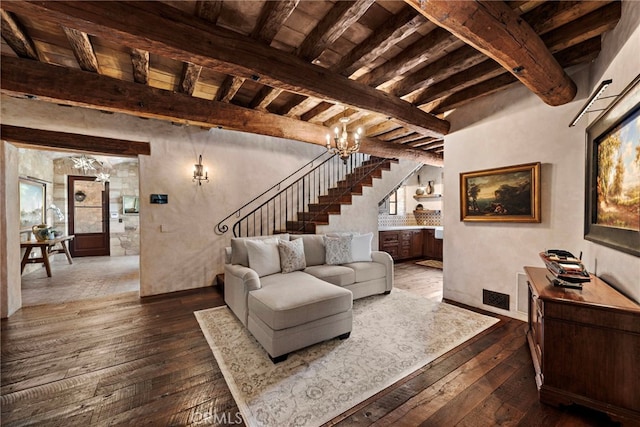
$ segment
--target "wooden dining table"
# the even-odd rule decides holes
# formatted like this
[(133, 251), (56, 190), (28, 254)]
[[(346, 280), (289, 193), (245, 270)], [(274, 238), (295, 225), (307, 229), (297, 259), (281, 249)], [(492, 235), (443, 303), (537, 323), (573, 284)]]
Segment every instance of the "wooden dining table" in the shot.
[[(49, 239), (42, 241), (32, 240), (21, 242), (21, 248), (26, 248), (21, 264), (21, 274), (24, 270), (26, 264), (35, 263), (43, 263), (48, 277), (52, 276), (49, 256), (58, 253), (64, 253), (66, 256), (69, 264), (74, 264), (68, 248), (67, 242), (73, 239), (75, 235), (68, 235), (66, 236), (60, 236), (53, 239)], [(41, 253), (39, 257), (30, 258), (30, 254), (34, 248), (40, 248)], [(59, 247), (55, 248), (57, 244)]]

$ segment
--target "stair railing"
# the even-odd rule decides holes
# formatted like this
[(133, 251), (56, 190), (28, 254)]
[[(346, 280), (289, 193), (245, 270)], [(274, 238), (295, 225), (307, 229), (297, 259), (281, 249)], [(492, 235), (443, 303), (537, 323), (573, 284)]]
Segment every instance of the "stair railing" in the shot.
[[(303, 176), (239, 219), (233, 226), (233, 237), (242, 237), (274, 234), (280, 232), (284, 232), (287, 228), (287, 222), (296, 221), (298, 212), (308, 212), (308, 206), (319, 201), (320, 196), (325, 195), (329, 190), (355, 171), (362, 163), (369, 159), (369, 155), (361, 153), (352, 154), (346, 164), (335, 154), (317, 165)], [(309, 222), (308, 218), (305, 222)]]
[(227, 232), (230, 228), (225, 224), (232, 216), (240, 217), (242, 210), (253, 204), (267, 194), (276, 190), (280, 190), (282, 185), (297, 175), (306, 168), (312, 165), (317, 161), (323, 157), (327, 157), (325, 161), (330, 159), (336, 155), (330, 155), (326, 152), (324, 152), (318, 156), (272, 186), (224, 218), (217, 224), (214, 230), (216, 234), (221, 235)]
[(365, 182), (378, 168), (381, 165), (389, 160), (385, 158), (378, 158), (373, 162), (369, 163), (366, 168), (361, 165), (350, 173), (347, 180), (339, 182), (338, 188), (331, 188), (329, 193), (321, 205), (322, 207), (313, 211), (307, 210), (302, 214), (306, 215), (302, 221), (298, 217), (297, 226), (288, 228), (288, 231), (296, 233), (306, 232), (308, 224), (316, 222), (319, 218), (327, 216), (332, 212), (336, 205), (340, 205), (343, 197), (354, 194), (354, 190), (358, 187), (358, 191), (362, 191)]

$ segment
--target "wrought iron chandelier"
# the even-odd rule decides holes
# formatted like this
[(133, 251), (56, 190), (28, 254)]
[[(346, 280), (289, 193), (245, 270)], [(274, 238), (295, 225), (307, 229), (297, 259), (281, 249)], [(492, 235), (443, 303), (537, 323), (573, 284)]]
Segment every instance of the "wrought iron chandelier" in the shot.
[(338, 154), (345, 164), (346, 164), (350, 155), (359, 151), (362, 134), (362, 128), (359, 127), (351, 136), (347, 130), (347, 124), (349, 121), (349, 117), (343, 117), (339, 119), (342, 124), (342, 130), (336, 125), (333, 138), (334, 142), (334, 146), (331, 146), (331, 134), (326, 134), (326, 147), (328, 152), (334, 153)]
[(81, 169), (85, 175), (89, 172), (97, 170), (94, 164), (101, 166), (101, 163), (93, 157), (88, 157), (84, 154), (78, 157), (71, 157), (72, 162), (73, 161), (75, 169)]

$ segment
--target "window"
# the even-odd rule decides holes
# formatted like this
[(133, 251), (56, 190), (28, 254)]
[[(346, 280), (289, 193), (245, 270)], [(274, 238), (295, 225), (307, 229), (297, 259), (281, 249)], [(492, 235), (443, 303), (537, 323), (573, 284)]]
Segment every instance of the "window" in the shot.
[(389, 214), (392, 215), (397, 215), (397, 190), (393, 192), (392, 192), (389, 197)]

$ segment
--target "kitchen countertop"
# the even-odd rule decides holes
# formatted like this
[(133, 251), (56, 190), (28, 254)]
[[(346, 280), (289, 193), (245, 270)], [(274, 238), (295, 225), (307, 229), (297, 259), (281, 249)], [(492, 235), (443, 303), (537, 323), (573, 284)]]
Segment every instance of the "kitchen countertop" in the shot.
[(420, 229), (441, 229), (444, 227), (442, 226), (434, 226), (414, 225), (410, 225), (406, 226), (393, 226), (379, 227), (379, 231), (392, 231), (399, 230)]

